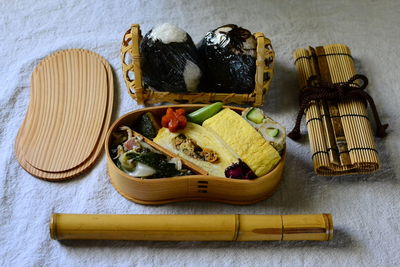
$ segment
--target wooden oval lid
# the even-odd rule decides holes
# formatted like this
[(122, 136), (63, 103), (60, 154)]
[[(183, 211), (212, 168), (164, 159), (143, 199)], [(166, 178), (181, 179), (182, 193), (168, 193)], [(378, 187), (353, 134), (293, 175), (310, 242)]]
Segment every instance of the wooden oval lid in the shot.
[(31, 83), (31, 98), (27, 114), (18, 134), (16, 142), (16, 155), (22, 167), (32, 174), (44, 179), (64, 179), (75, 176), (90, 167), (101, 152), (101, 148), (110, 122), (113, 102), (113, 80), (111, 68), (103, 58), (92, 52), (84, 50), (73, 49), (58, 52), (47, 57), (38, 65), (33, 73)]

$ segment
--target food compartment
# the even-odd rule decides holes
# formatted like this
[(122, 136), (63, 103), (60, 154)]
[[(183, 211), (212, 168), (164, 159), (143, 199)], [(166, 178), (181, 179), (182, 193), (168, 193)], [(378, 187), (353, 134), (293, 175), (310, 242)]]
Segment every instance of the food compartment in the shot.
[[(199, 104), (197, 105), (177, 105), (146, 108), (131, 112), (118, 119), (111, 127), (108, 132), (105, 147), (107, 159), (107, 167), (111, 182), (120, 194), (132, 201), (142, 204), (161, 204), (179, 201), (197, 200), (216, 201), (233, 204), (249, 204), (257, 202), (270, 196), (276, 189), (282, 177), (285, 161), (285, 152), (283, 152), (280, 162), (269, 172), (265, 175), (252, 180), (244, 180), (213, 176), (194, 173), (194, 175), (163, 178), (147, 179), (133, 177), (124, 172), (116, 166), (111, 157), (109, 149), (112, 141), (112, 132), (116, 130), (121, 126), (126, 125), (133, 127), (141, 115), (147, 112), (150, 112), (159, 118), (165, 113), (168, 107), (177, 108), (184, 108), (188, 113), (204, 106)], [(228, 107), (232, 110), (240, 113), (245, 109), (234, 107)]]

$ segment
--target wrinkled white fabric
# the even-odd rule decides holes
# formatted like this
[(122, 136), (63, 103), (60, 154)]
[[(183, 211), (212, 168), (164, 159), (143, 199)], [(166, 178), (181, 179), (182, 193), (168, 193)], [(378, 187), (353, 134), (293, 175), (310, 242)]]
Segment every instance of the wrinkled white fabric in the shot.
[[(387, 1), (326, 1), (261, 1), (93, 1), (25, 0), (25, 1), (0, 1), (0, 82), (0, 266), (153, 266), (266, 266), (394, 266), (400, 264), (400, 241), (399, 130), (399, 106), (400, 90), (399, 71), (400, 1)], [(377, 139), (383, 168), (372, 175), (335, 177), (320, 177), (313, 174), (307, 137), (301, 142), (288, 141), (288, 155), (284, 179), (277, 192), (269, 199), (251, 206), (236, 206), (217, 203), (185, 202), (152, 207), (132, 203), (118, 194), (108, 180), (104, 154), (91, 171), (71, 181), (60, 183), (51, 183), (34, 178), (21, 168), (15, 158), (13, 144), (29, 103), (30, 76), (36, 64), (48, 54), (65, 48), (84, 48), (98, 53), (107, 59), (113, 67), (116, 80), (114, 118), (139, 107), (128, 95), (122, 78), (119, 52), (122, 36), (132, 23), (140, 23), (144, 34), (154, 25), (170, 22), (190, 33), (195, 43), (209, 30), (228, 23), (235, 23), (251, 30), (263, 32), (271, 39), (276, 52), (276, 67), (272, 85), (265, 100), (264, 111), (291, 130), (298, 105), (298, 90), (296, 73), (291, 55), (295, 48), (345, 42), (352, 50), (359, 71), (370, 79), (368, 90), (375, 100), (383, 121), (390, 124), (389, 135), (384, 139)], [(137, 242), (77, 241), (61, 242), (50, 240), (48, 224), (52, 212), (71, 213), (215, 214), (291, 214), (331, 212), (334, 218), (335, 234), (332, 242), (245, 242), (241, 243), (221, 242)]]

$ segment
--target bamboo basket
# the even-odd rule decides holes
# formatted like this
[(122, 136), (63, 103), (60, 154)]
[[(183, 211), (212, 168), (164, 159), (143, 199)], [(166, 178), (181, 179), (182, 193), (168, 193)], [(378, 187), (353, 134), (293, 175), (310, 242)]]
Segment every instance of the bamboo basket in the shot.
[[(336, 175), (369, 173), (379, 169), (379, 159), (373, 134), (365, 105), (361, 100), (348, 99), (337, 103), (330, 103), (326, 101), (312, 101), (306, 112), (306, 120), (315, 172), (320, 175)], [(350, 50), (347, 46), (340, 44), (334, 44), (321, 47), (305, 49), (297, 49), (293, 55), (298, 73), (299, 85), (302, 89), (306, 87), (308, 79), (312, 76), (319, 76), (324, 81), (331, 83), (337, 83), (346, 82), (356, 74), (355, 66)]]
[[(167, 107), (179, 108), (183, 108), (190, 112), (196, 109), (205, 106), (200, 104), (192, 104), (190, 105), (176, 105), (153, 107), (146, 108), (130, 112), (118, 119), (110, 128), (107, 134), (105, 146), (108, 173), (112, 184), (121, 195), (128, 199), (137, 203), (154, 205), (163, 204), (171, 202), (195, 200), (215, 201), (233, 204), (252, 204), (267, 198), (275, 191), (282, 177), (285, 161), (285, 152), (277, 166), (267, 174), (254, 180), (244, 180), (234, 179), (204, 175), (196, 175), (175, 177), (154, 179), (144, 179), (132, 177), (119, 169), (113, 162), (109, 152), (112, 137), (111, 133), (123, 125), (128, 125), (132, 126), (139, 117), (146, 112), (151, 112), (158, 116), (165, 114)], [(241, 112), (244, 108), (228, 107), (237, 112)]]
[[(125, 34), (122, 41), (121, 52), (122, 72), (130, 96), (140, 105), (167, 102), (177, 104), (206, 103), (210, 103), (219, 101), (225, 103), (245, 104), (255, 106), (262, 106), (265, 94), (267, 93), (272, 79), (275, 59), (274, 61), (275, 54), (269, 39), (265, 37), (263, 33), (258, 32), (253, 34), (257, 42), (257, 47), (255, 84), (255, 88), (253, 92), (249, 94), (223, 93), (208, 93), (204, 92), (192, 93), (182, 93), (158, 92), (144, 86), (142, 80), (142, 74), (140, 64), (141, 57), (139, 47), (142, 37), (139, 24), (133, 24), (129, 30)], [(131, 61), (127, 62), (129, 57)]]

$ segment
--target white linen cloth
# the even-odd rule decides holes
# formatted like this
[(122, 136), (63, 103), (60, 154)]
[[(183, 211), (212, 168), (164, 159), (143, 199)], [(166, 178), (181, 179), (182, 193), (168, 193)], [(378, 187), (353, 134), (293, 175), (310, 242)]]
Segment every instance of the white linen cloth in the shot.
[[(7, 266), (215, 266), (394, 266), (400, 264), (399, 143), (399, 113), (400, 83), (399, 79), (400, 1), (367, 1), (261, 1), (94, 1), (25, 0), (25, 1), (0, 1), (0, 85), (0, 266)], [(276, 54), (276, 67), (272, 85), (265, 101), (264, 111), (291, 130), (298, 107), (298, 84), (292, 54), (296, 48), (334, 43), (345, 43), (350, 47), (356, 60), (359, 72), (366, 75), (370, 81), (367, 91), (373, 96), (383, 121), (390, 123), (389, 134), (385, 139), (377, 139), (382, 163), (382, 169), (371, 175), (335, 177), (318, 177), (313, 172), (309, 145), (306, 137), (300, 142), (288, 141), (288, 157), (283, 181), (276, 193), (269, 199), (251, 206), (236, 206), (218, 203), (198, 202), (177, 203), (160, 206), (144, 206), (128, 201), (116, 192), (108, 180), (104, 153), (91, 171), (69, 182), (53, 183), (34, 178), (21, 168), (15, 158), (13, 144), (29, 103), (30, 74), (42, 58), (60, 49), (75, 48), (89, 49), (105, 57), (113, 67), (116, 81), (114, 119), (129, 111), (140, 108), (128, 95), (122, 78), (119, 52), (122, 36), (132, 23), (140, 23), (145, 34), (152, 26), (164, 22), (173, 23), (189, 32), (196, 43), (209, 30), (228, 23), (235, 23), (251, 30), (264, 32), (272, 41)], [(329, 242), (171, 242), (77, 241), (59, 242), (50, 239), (48, 224), (52, 212), (69, 213), (209, 214), (281, 214), (332, 213), (335, 227), (334, 239)]]

